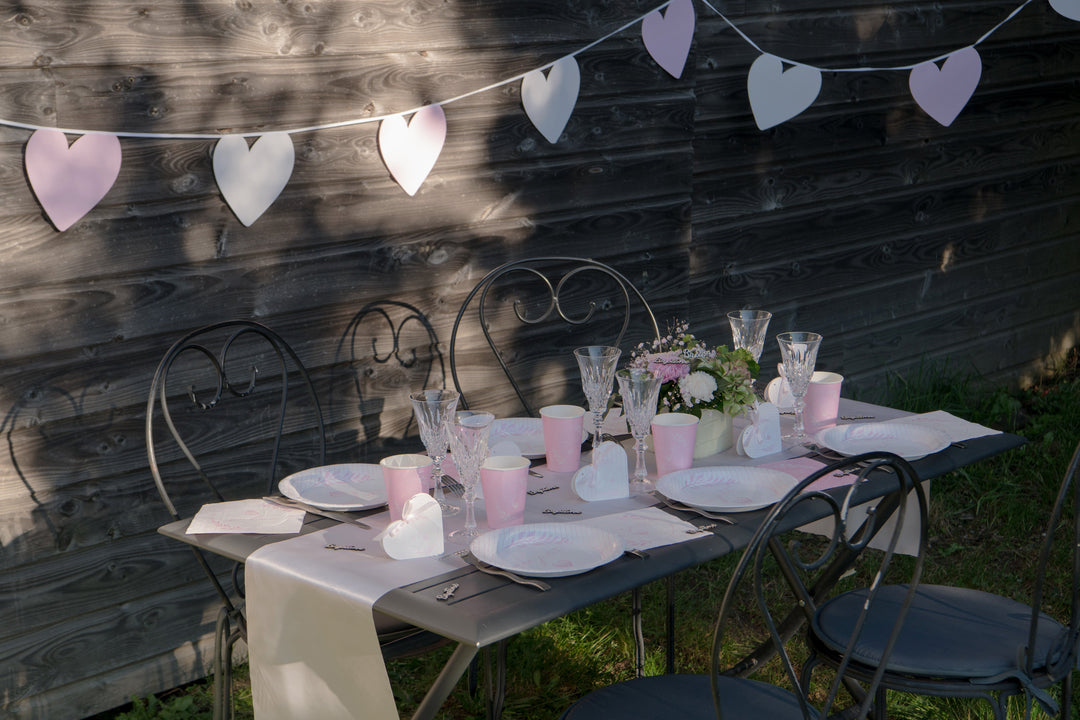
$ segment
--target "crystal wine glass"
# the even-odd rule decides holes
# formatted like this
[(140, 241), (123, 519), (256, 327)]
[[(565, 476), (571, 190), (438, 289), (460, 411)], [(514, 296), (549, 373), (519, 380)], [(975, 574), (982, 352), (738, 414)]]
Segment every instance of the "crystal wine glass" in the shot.
[(807, 440), (802, 419), (805, 403), (804, 398), (814, 371), (818, 351), (822, 338), (820, 334), (809, 332), (787, 332), (777, 335), (783, 363), (784, 374), (794, 399), (795, 423), (792, 434), (786, 436), (801, 444)]
[(447, 454), (449, 440), (446, 420), (454, 415), (460, 396), (457, 391), (442, 389), (430, 389), (411, 393), (410, 398), (418, 422), (421, 439), (432, 462), (432, 476), (434, 485), (433, 496), (440, 506), (444, 516), (456, 515), (460, 509), (456, 506), (444, 501), (442, 464)]
[(464, 528), (449, 533), (449, 537), (462, 538), (470, 538), (478, 535), (475, 513), (475, 503), (480, 476), (481, 465), (488, 456), (488, 441), (491, 427), (495, 416), (489, 412), (458, 411), (447, 422), (450, 448), (463, 485), (465, 488), (464, 497), (466, 512)]
[(575, 349), (574, 354), (581, 372), (583, 388), (588, 402), (590, 411), (593, 415), (594, 425), (593, 450), (597, 448), (601, 441), (603, 417), (612, 391), (616, 366), (621, 353), (620, 348), (608, 346), (588, 346)]
[(635, 441), (636, 461), (634, 475), (630, 487), (631, 494), (644, 494), (651, 491), (652, 483), (648, 480), (645, 462), (645, 438), (650, 431), (651, 422), (656, 413), (662, 379), (644, 368), (628, 368), (616, 373), (623, 404), (623, 410)]
[(757, 363), (762, 353), (767, 330), (772, 315), (769, 311), (755, 310), (738, 310), (727, 313), (732, 332), (734, 347), (747, 349)]

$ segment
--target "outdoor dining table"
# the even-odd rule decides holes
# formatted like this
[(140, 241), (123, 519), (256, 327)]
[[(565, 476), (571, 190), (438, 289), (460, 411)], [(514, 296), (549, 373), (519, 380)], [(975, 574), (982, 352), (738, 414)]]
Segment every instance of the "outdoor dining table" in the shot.
[[(735, 524), (716, 523), (691, 513), (667, 511), (695, 526), (712, 525), (707, 531), (687, 535), (687, 540), (649, 549), (646, 557), (628, 554), (582, 574), (544, 578), (551, 590), (542, 592), (477, 570), (452, 553), (466, 546), (447, 540), (444, 555), (414, 560), (391, 560), (374, 537), (390, 522), (385, 510), (363, 517), (370, 529), (318, 518), (306, 523), (300, 536), (220, 534), (188, 535), (186, 519), (159, 528), (163, 534), (225, 557), (246, 562), (248, 635), (256, 717), (382, 718), (398, 716), (384, 666), (374, 635), (371, 610), (433, 632), (457, 644), (412, 717), (433, 718), (480, 649), (491, 646), (545, 622), (743, 548), (768, 510), (728, 514)], [(528, 484), (533, 493), (526, 501), (525, 523), (583, 521), (657, 506), (657, 499), (649, 495), (586, 504), (569, 490), (571, 473), (552, 473), (540, 464)], [(912, 463), (922, 480), (928, 480), (1023, 444), (1023, 438), (971, 425), (964, 440)], [(757, 460), (729, 451), (695, 461), (695, 465), (761, 465), (793, 460), (808, 453), (805, 447), (797, 446)], [(842, 398), (840, 417), (883, 422), (909, 415), (894, 409)], [(882, 494), (888, 491), (889, 477), (870, 477), (867, 484), (881, 483)], [(343, 552), (326, 549), (327, 545), (362, 547), (363, 552)], [(796, 527), (815, 518), (795, 516)], [(482, 532), (485, 528), (483, 512), (478, 514)], [(368, 600), (356, 600), (365, 593), (373, 594)]]

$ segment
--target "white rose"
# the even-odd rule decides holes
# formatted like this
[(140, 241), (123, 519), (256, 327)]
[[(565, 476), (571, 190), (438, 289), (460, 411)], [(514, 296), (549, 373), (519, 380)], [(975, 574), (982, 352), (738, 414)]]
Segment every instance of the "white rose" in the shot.
[(708, 373), (701, 371), (696, 371), (679, 379), (678, 383), (680, 393), (685, 401), (691, 404), (710, 401), (717, 390), (717, 383), (715, 378)]

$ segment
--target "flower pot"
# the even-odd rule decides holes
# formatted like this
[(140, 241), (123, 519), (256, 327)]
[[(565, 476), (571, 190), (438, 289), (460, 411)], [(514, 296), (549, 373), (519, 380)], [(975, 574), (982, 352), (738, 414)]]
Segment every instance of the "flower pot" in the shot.
[(707, 408), (702, 410), (701, 418), (698, 424), (693, 456), (696, 459), (705, 457), (725, 451), (734, 444), (733, 429), (733, 418), (725, 413)]

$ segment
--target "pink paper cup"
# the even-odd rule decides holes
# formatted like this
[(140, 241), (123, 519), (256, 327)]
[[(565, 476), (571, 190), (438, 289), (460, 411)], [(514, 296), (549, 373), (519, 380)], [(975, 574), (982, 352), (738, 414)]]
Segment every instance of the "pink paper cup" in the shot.
[(481, 480), (487, 523), (491, 529), (523, 524), (528, 472), (531, 463), (525, 457), (504, 455), (488, 457), (481, 466)]
[(684, 413), (662, 413), (655, 416), (651, 423), (651, 427), (658, 477), (678, 470), (687, 469), (692, 466), (697, 429), (699, 420), (696, 416)]
[(404, 505), (414, 495), (426, 492), (426, 488), (431, 476), (431, 459), (424, 455), (414, 454), (400, 454), (386, 457), (380, 461), (388, 502), (388, 507), (391, 521), (401, 520)]
[(557, 472), (573, 472), (579, 469), (583, 434), (584, 408), (570, 405), (554, 405), (541, 408), (540, 413), (542, 420), (547, 469)]
[(843, 377), (837, 373), (820, 371), (814, 372), (805, 397), (804, 420), (804, 426), (807, 434), (813, 434), (828, 427), (836, 425), (838, 420), (838, 409)]

